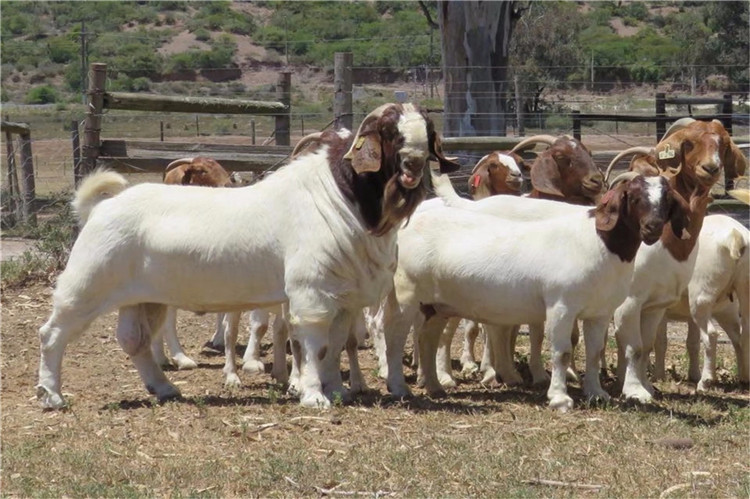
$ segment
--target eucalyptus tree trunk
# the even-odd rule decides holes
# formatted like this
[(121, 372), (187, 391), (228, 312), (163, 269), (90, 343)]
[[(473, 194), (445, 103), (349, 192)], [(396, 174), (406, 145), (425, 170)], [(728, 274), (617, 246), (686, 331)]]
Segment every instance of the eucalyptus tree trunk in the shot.
[(513, 1), (449, 1), (438, 2), (438, 14), (442, 37), (443, 66), (445, 85), (443, 132), (449, 136), (506, 135), (506, 105), (509, 90), (507, 65), (510, 39), (514, 23), (517, 17)]

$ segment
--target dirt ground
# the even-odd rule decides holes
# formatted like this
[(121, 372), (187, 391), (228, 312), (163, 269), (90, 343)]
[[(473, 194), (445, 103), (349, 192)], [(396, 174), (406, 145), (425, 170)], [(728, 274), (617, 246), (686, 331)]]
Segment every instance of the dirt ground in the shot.
[[(116, 314), (100, 317), (67, 351), (63, 368), (63, 392), (70, 402), (68, 411), (42, 412), (35, 398), (39, 352), (37, 330), (49, 315), (52, 288), (44, 284), (30, 287), (5, 291), (2, 297), (2, 485), (4, 497), (51, 496), (131, 497), (136, 496), (287, 497), (337, 495), (414, 497), (455, 495), (534, 496), (655, 496), (673, 486), (679, 497), (747, 496), (750, 489), (750, 468), (746, 461), (750, 433), (747, 389), (735, 384), (733, 354), (728, 344), (720, 343), (720, 384), (708, 394), (696, 395), (687, 380), (683, 341), (671, 341), (667, 362), (671, 380), (656, 384), (661, 393), (653, 405), (641, 407), (615, 400), (609, 405), (588, 406), (577, 383), (568, 384), (577, 406), (570, 414), (558, 414), (546, 408), (545, 387), (482, 386), (475, 376), (459, 376), (459, 386), (444, 399), (429, 399), (416, 387), (413, 401), (393, 400), (376, 374), (375, 355), (370, 347), (359, 352), (370, 390), (352, 403), (325, 411), (304, 409), (270, 378), (271, 346), (264, 341), (265, 374), (253, 376), (241, 372), (242, 387), (231, 391), (223, 388), (222, 356), (201, 346), (211, 335), (215, 317), (180, 313), (177, 328), (186, 351), (200, 364), (197, 370), (167, 372), (185, 398), (159, 405), (147, 394), (133, 366), (115, 340)], [(523, 374), (529, 376), (525, 360), (528, 351), (522, 337), (518, 361)], [(684, 325), (671, 324), (670, 338), (684, 337)], [(414, 372), (406, 367), (407, 381), (414, 384)], [(614, 362), (611, 342), (607, 360)], [(611, 378), (604, 385), (614, 394)], [(244, 333), (237, 353), (243, 352)], [(460, 343), (454, 342), (454, 359)]]

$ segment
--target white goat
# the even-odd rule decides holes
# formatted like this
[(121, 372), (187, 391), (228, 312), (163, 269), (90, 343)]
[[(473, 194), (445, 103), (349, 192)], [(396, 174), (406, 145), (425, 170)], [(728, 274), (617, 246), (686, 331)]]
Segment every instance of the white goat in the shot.
[[(718, 322), (728, 335), (733, 345), (737, 360), (737, 367), (740, 381), (748, 383), (750, 356), (750, 252), (750, 231), (740, 223), (728, 216), (718, 214), (706, 216), (699, 238), (696, 261), (688, 286), (679, 303), (667, 310), (667, 318), (671, 320), (683, 320), (688, 322), (689, 380), (696, 382), (698, 391), (705, 391), (715, 379), (717, 331), (711, 325), (711, 318)], [(656, 341), (654, 373), (655, 379), (664, 379), (664, 356), (666, 348), (666, 321), (662, 322)], [(702, 372), (699, 367), (698, 356), (699, 344), (703, 346), (704, 358)]]
[[(566, 392), (565, 375), (570, 360), (572, 327), (576, 318), (583, 319), (587, 358), (587, 373), (593, 365), (596, 375), (586, 375), (583, 388), (588, 397), (609, 398), (599, 383), (598, 363), (611, 314), (626, 294), (635, 256), (641, 241), (656, 243), (669, 216), (679, 216), (681, 212), (663, 179), (648, 179), (638, 176), (609, 191), (595, 208), (568, 206), (553, 202), (545, 203), (555, 207), (562, 206), (566, 214), (540, 221), (516, 222), (468, 210), (448, 207), (418, 211), (399, 233), (399, 255), (393, 290), (387, 298), (384, 312), (388, 365), (388, 388), (395, 396), (406, 396), (410, 393), (404, 381), (401, 359), (406, 335), (410, 325), (425, 319), (419, 338), (420, 363), (424, 385), (430, 395), (444, 394), (434, 369), (437, 341), (449, 317), (462, 316), (490, 324), (544, 323), (552, 344), (553, 370), (548, 395), (551, 407), (565, 411), (572, 408), (573, 402)], [(540, 200), (517, 199), (531, 207)], [(450, 182), (445, 177), (432, 182)]]
[(66, 345), (102, 313), (119, 309), (118, 342), (133, 361), (147, 389), (160, 400), (179, 396), (179, 390), (169, 381), (154, 360), (148, 344), (164, 318), (167, 305), (199, 312), (238, 311), (288, 302), (292, 341), (301, 355), (301, 403), (306, 406), (329, 407), (332, 394), (344, 391), (340, 372), (325, 370), (328, 349), (338, 358), (354, 315), (367, 306), (378, 302), (391, 285), (396, 262), (396, 231), (424, 196), (423, 172), (428, 160), (435, 157), (448, 172), (458, 166), (442, 155), (439, 139), (429, 118), (412, 104), (388, 104), (377, 109), (365, 118), (356, 137), (332, 133), (318, 152), (299, 158), (258, 184), (244, 188), (223, 190), (198, 187), (142, 184), (125, 189), (125, 179), (114, 173), (93, 174), (77, 192), (74, 203), (84, 225), (73, 247), (66, 269), (60, 274), (54, 294), (51, 318), (40, 329), (41, 353), (37, 395), (44, 407), (59, 408), (66, 405), (61, 392), (61, 366)]

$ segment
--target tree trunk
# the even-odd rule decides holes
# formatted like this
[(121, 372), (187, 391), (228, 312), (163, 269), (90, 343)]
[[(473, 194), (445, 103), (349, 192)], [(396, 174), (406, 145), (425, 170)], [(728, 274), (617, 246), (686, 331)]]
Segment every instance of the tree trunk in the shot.
[(507, 72), (509, 42), (515, 18), (514, 1), (474, 1), (468, 2), (451, 0), (438, 3), (439, 18), (442, 35), (443, 68), (445, 77), (444, 117), (443, 132), (447, 136), (505, 135), (506, 129), (505, 117), (508, 87)]

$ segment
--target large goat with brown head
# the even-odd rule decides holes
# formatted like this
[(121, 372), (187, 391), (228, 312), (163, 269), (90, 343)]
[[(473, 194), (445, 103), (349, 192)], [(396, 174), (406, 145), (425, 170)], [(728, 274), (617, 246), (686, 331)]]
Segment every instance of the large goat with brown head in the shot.
[(166, 184), (183, 185), (191, 185), (211, 187), (233, 187), (241, 185), (241, 182), (236, 174), (230, 173), (223, 168), (218, 162), (210, 157), (196, 157), (182, 158), (171, 162), (166, 168), (163, 175), (163, 182)]
[(521, 195), (523, 182), (523, 171), (528, 170), (521, 155), (507, 151), (493, 151), (480, 159), (473, 169), (468, 182), (470, 196), (476, 200), (495, 195)]
[(595, 163), (589, 150), (579, 141), (568, 136), (556, 137), (548, 135), (537, 135), (525, 139), (513, 148), (511, 152), (520, 152), (537, 143), (544, 143), (550, 146), (541, 152), (530, 166), (530, 172), (532, 189), (528, 197), (563, 201), (574, 204), (590, 205), (595, 203), (604, 191), (604, 177)]

